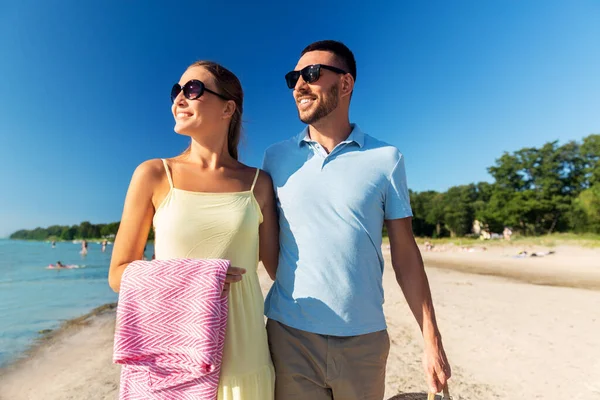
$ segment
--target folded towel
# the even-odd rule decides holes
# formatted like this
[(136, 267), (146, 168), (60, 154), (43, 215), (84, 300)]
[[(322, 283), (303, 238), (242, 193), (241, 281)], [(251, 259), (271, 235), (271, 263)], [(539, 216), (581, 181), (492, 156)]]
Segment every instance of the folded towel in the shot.
[(228, 311), (227, 298), (221, 296), (229, 261), (216, 259), (173, 259), (171, 260), (135, 261), (126, 268), (122, 278), (117, 311), (117, 324), (115, 335), (113, 361), (122, 365), (120, 399), (215, 399), (217, 392)]

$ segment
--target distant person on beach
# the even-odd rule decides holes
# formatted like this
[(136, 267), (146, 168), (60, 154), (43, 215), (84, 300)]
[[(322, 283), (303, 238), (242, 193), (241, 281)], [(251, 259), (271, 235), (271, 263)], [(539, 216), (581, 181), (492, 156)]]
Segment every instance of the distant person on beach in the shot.
[(451, 372), (437, 324), (429, 286), (420, 253), (412, 233), (412, 214), (405, 174), (404, 159), (398, 149), (371, 136), (349, 121), (349, 108), (356, 77), (356, 66), (353, 54), (343, 43), (332, 41), (320, 41), (306, 47), (295, 67), (285, 78), (297, 108), (300, 120), (309, 126), (296, 136), (267, 148), (262, 167), (272, 176), (280, 218), (280, 256), (276, 279), (265, 302), (270, 348), (276, 371), (276, 400), (339, 400), (382, 399), (384, 395), (386, 365), (390, 344), (383, 309), (382, 277), (384, 266), (382, 251), (382, 228), (385, 223), (389, 236), (392, 264), (398, 283), (421, 329), (424, 340), (424, 364), (430, 391), (438, 392), (450, 377)]
[(84, 238), (81, 243), (82, 246), (80, 254), (81, 253), (83, 255), (87, 255), (88, 249), (88, 243)]
[(56, 243), (57, 242), (53, 241), (51, 243), (52, 248), (55, 248), (56, 247)]
[(504, 239), (510, 241), (511, 239), (512, 234), (512, 230), (508, 227), (505, 227), (503, 231), (503, 235)]
[(101, 250), (103, 252), (105, 252), (107, 245), (107, 241), (105, 238), (102, 242), (101, 247), (102, 245)]
[(491, 234), (489, 230), (489, 229), (485, 228), (487, 229), (482, 230), (480, 237), (480, 240), (490, 240), (491, 238)]
[(242, 120), (243, 92), (239, 80), (232, 72), (213, 62), (199, 61), (189, 66), (171, 91), (172, 111), (175, 121), (175, 132), (191, 137), (191, 145), (183, 153), (173, 158), (149, 160), (139, 165), (133, 175), (125, 201), (121, 223), (114, 244), (109, 274), (109, 284), (114, 291), (119, 292), (123, 272), (131, 262), (142, 259), (147, 238), (153, 222), (155, 231), (155, 255), (158, 260), (182, 258), (223, 258), (231, 261), (223, 294), (229, 297), (229, 310), (218, 398), (230, 400), (271, 400), (274, 393), (274, 372), (269, 352), (262, 308), (263, 298), (257, 274), (257, 261), (261, 260), (271, 279), (275, 278), (279, 248), (277, 219), (272, 183), (269, 176), (258, 169), (249, 167), (238, 161), (238, 145), (240, 138)]

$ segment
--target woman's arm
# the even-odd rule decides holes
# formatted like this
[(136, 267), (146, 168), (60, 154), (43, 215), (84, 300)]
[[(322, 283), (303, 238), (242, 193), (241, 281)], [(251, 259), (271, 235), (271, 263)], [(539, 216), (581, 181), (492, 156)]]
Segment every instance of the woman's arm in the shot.
[(255, 194), (260, 205), (263, 216), (263, 221), (259, 228), (259, 258), (272, 280), (275, 280), (278, 263), (279, 253), (279, 226), (277, 213), (275, 203), (275, 197), (272, 180), (268, 174), (261, 169), (255, 190)]
[(122, 276), (125, 269), (131, 262), (142, 259), (144, 248), (146, 244), (154, 213), (153, 199), (154, 191), (165, 172), (161, 160), (149, 160), (139, 165), (133, 174), (126, 197), (120, 225), (115, 239), (108, 277), (109, 285), (115, 292), (119, 292)]

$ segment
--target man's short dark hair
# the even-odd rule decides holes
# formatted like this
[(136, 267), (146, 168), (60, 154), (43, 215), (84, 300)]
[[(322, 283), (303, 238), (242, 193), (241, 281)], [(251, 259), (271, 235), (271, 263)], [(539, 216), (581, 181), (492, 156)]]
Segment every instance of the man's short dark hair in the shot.
[(347, 72), (351, 74), (356, 82), (356, 62), (352, 51), (345, 45), (339, 41), (329, 40), (324, 40), (315, 42), (309, 45), (302, 51), (301, 56), (312, 51), (327, 51), (333, 53), (344, 65)]

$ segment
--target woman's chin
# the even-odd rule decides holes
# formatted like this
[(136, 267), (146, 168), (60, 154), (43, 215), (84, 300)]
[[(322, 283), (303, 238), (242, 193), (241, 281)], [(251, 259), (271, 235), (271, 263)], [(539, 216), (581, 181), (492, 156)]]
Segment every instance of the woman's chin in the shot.
[(177, 123), (174, 128), (175, 133), (185, 136), (190, 136), (190, 132), (191, 133), (189, 128), (184, 126), (179, 126)]

